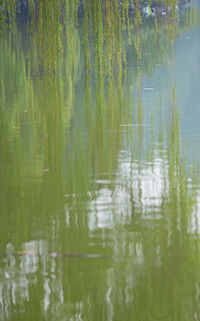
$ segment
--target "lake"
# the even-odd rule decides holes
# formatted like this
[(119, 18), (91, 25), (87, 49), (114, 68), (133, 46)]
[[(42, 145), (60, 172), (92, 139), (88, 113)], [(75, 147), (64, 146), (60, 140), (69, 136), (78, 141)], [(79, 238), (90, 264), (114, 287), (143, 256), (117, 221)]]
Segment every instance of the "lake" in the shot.
[(0, 252), (0, 320), (97, 321), (144, 321), (185, 321), (200, 320), (200, 133), (200, 10), (200, 0), (184, 5), (175, 20), (169, 15), (158, 17), (143, 17), (142, 22), (135, 23), (133, 17), (127, 15), (121, 26), (121, 16), (111, 10), (101, 11), (98, 6), (88, 7), (85, 14), (76, 20), (70, 7), (66, 14), (68, 20), (61, 33), (58, 26), (42, 22), (36, 30), (24, 18), (20, 18), (14, 31), (5, 31), (0, 39)]

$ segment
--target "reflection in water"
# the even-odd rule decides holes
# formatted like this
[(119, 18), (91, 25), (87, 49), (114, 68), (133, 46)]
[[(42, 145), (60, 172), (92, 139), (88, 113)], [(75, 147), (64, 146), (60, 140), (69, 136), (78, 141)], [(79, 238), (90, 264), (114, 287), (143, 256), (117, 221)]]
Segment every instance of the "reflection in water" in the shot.
[[(131, 22), (127, 13), (127, 1), (123, 9), (125, 13), (122, 20), (114, 0), (112, 6), (106, 1), (103, 8), (100, 1), (86, 1), (86, 13), (79, 22), (76, 18), (77, 0), (63, 11), (64, 26), (62, 32), (55, 12), (55, 27), (45, 20), (38, 21), (36, 14), (31, 35), (18, 27), (15, 34), (7, 33), (1, 40), (0, 124), (1, 128), (0, 179), (0, 230), (0, 319), (5, 320), (101, 320), (174, 320), (179, 321), (198, 320), (199, 316), (199, 189), (198, 168), (186, 154), (187, 148), (181, 124), (184, 114), (180, 100), (180, 87), (183, 83), (175, 76), (177, 48), (173, 50), (174, 32), (167, 35), (168, 20), (157, 21), (156, 30), (153, 23), (147, 27), (139, 22)], [(194, 28), (199, 35), (199, 14), (196, 6), (186, 9), (177, 25), (176, 37), (184, 36)], [(45, 3), (37, 2), (44, 18)], [(55, 255), (57, 253), (81, 254), (76, 256)], [(195, 74), (195, 81), (199, 84), (199, 77)], [(194, 54), (199, 48), (196, 43)], [(57, 30), (51, 36), (53, 27)], [(198, 56), (195, 62), (199, 68)], [(132, 27), (137, 28), (134, 34)]]

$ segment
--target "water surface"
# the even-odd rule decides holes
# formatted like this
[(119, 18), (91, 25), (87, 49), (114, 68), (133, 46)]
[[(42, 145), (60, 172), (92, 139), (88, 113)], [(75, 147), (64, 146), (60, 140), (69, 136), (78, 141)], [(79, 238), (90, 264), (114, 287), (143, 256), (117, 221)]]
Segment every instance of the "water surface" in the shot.
[(37, 34), (31, 32), (21, 22), (14, 33), (5, 32), (0, 41), (0, 231), (0, 320), (124, 320), (148, 320), (177, 321), (200, 320), (200, 270), (199, 252), (200, 248), (200, 184), (199, 175), (200, 153), (199, 149), (200, 129), (199, 125), (200, 77), (200, 32), (199, 1), (184, 8), (173, 29), (164, 17), (156, 28), (152, 19), (143, 22), (139, 31), (126, 26), (122, 32), (122, 38), (112, 42), (113, 32), (108, 25), (106, 34), (102, 33), (101, 18), (98, 14), (98, 27), (94, 29), (91, 21), (90, 29), (86, 34), (87, 22), (83, 17), (76, 26), (69, 25), (64, 34), (64, 48), (54, 57), (55, 52), (45, 49)]

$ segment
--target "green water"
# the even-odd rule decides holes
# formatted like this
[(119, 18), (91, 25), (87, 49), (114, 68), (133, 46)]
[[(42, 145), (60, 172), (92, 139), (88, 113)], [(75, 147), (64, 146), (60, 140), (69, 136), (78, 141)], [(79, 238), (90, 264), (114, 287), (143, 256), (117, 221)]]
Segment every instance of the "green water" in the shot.
[[(76, 22), (70, 20), (61, 38), (62, 46), (57, 45), (58, 37), (43, 38), (43, 33), (31, 32), (25, 22), (20, 22), (14, 32), (5, 32), (0, 39), (0, 301), (0, 320), (28, 321), (35, 320), (62, 321), (127, 320), (144, 321), (185, 321), (200, 320), (200, 129), (199, 125), (200, 113), (200, 28), (199, 1), (184, 9), (175, 26), (164, 18), (156, 24), (150, 19), (135, 27), (131, 21), (120, 29), (113, 29), (107, 20), (103, 22), (102, 13), (95, 7), (93, 12)], [(109, 15), (112, 19), (120, 17)]]

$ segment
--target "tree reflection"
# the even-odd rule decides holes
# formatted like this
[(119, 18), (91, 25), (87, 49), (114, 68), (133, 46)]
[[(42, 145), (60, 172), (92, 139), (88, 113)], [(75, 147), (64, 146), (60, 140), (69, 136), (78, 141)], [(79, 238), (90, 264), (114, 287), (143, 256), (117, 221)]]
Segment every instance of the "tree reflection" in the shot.
[[(33, 34), (30, 39), (26, 32), (19, 30), (2, 38), (0, 63), (3, 76), (0, 83), (1, 168), (0, 173), (1, 228), (0, 297), (0, 316), (2, 320), (21, 318), (29, 320), (41, 319), (41, 315), (46, 320), (127, 320), (133, 315), (136, 320), (188, 320), (199, 314), (198, 300), (199, 296), (198, 224), (199, 184), (195, 169), (191, 170), (184, 153), (185, 143), (181, 139), (180, 116), (176, 100), (176, 84), (170, 84), (165, 91), (145, 87), (145, 76), (155, 72), (155, 64), (164, 62), (171, 54), (172, 35), (166, 35), (167, 22), (155, 30), (153, 24), (147, 29), (139, 23), (136, 27), (137, 36), (131, 33), (131, 24), (127, 12), (127, 2), (123, 3), (123, 17), (115, 1), (86, 1), (85, 6), (87, 12), (82, 19), (82, 32), (76, 19), (77, 1), (60, 8), (64, 25), (60, 32), (60, 17), (55, 6), (53, 18), (45, 6), (46, 2), (36, 2)], [(189, 21), (198, 15), (191, 9), (185, 14), (186, 22), (177, 26), (177, 34), (198, 24), (199, 19)], [(58, 256), (54, 253), (105, 254), (105, 258)], [(150, 52), (149, 56), (144, 54), (142, 48)], [(38, 9), (42, 13), (38, 18)], [(49, 21), (55, 21), (54, 27)]]

